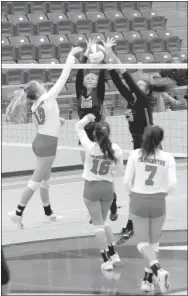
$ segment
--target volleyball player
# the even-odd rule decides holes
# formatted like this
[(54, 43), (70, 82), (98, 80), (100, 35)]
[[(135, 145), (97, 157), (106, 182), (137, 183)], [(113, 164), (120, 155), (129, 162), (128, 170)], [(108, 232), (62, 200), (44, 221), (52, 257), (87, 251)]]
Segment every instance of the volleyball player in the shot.
[(23, 228), (22, 218), (23, 220), (23, 213), (29, 201), (36, 190), (40, 188), (40, 194), (43, 205), (45, 216), (44, 222), (60, 221), (62, 217), (55, 214), (52, 211), (49, 199), (49, 184), (51, 173), (51, 168), (55, 159), (58, 141), (59, 130), (61, 124), (59, 116), (60, 111), (56, 100), (60, 92), (65, 85), (69, 76), (72, 66), (75, 61), (75, 55), (81, 52), (83, 48), (75, 47), (70, 51), (64, 68), (60, 77), (51, 89), (47, 92), (44, 86), (36, 81), (29, 82), (25, 87), (22, 95), (26, 97), (27, 100), (33, 102), (32, 111), (38, 123), (38, 130), (35, 138), (32, 144), (32, 148), (37, 160), (37, 164), (31, 179), (22, 193), (20, 201), (15, 211), (9, 212), (10, 219), (21, 229)]
[(114, 167), (118, 170), (123, 171), (123, 162), (122, 151), (118, 145), (110, 141), (110, 127), (108, 123), (104, 121), (96, 122), (93, 135), (93, 141), (90, 140), (85, 130), (85, 126), (89, 123), (95, 121), (96, 117), (92, 114), (88, 114), (81, 119), (76, 125), (78, 135), (85, 152), (85, 159), (83, 175), (82, 175), (85, 181), (83, 195), (85, 204), (90, 214), (95, 229), (95, 233), (103, 262), (101, 268), (105, 270), (109, 270), (113, 269), (113, 265), (121, 261), (116, 250), (114, 237), (110, 226), (106, 220), (107, 219), (107, 215), (113, 200), (113, 183), (112, 170)]
[(126, 186), (126, 190), (130, 193), (130, 209), (134, 227), (135, 236), (137, 243), (137, 248), (147, 262), (147, 266), (145, 269), (145, 275), (142, 282), (141, 290), (148, 292), (154, 289), (152, 282), (154, 276), (159, 284), (162, 293), (167, 292), (169, 288), (168, 277), (169, 275), (167, 271), (162, 269), (157, 258), (157, 253), (159, 249), (159, 242), (162, 228), (164, 224), (166, 212), (166, 197), (171, 190), (176, 187), (176, 166), (174, 157), (169, 153), (165, 152), (160, 149), (164, 134), (163, 129), (158, 126), (150, 126), (145, 129), (141, 149), (137, 149), (132, 152), (129, 157), (125, 173), (124, 181)]
[[(78, 115), (81, 120), (85, 115), (90, 113), (95, 115), (95, 122), (89, 122), (85, 127), (85, 130), (90, 140), (92, 140), (95, 123), (96, 122), (99, 122), (104, 119), (104, 115), (103, 111), (105, 91), (105, 69), (100, 70), (98, 78), (95, 73), (90, 73), (84, 76), (84, 69), (78, 69), (76, 77), (76, 93), (77, 101)], [(81, 63), (86, 63), (88, 59), (90, 48), (96, 41), (90, 39), (87, 44), (87, 48), (82, 59)], [(114, 200), (115, 206), (111, 209), (110, 220), (115, 221), (118, 217), (117, 212), (116, 199), (116, 195), (114, 191)], [(85, 159), (85, 154), (82, 150), (80, 152), (81, 157), (83, 164)]]
[(10, 272), (6, 261), (3, 253), (3, 251), (1, 248), (1, 289), (2, 295), (7, 295), (9, 294), (10, 286)]

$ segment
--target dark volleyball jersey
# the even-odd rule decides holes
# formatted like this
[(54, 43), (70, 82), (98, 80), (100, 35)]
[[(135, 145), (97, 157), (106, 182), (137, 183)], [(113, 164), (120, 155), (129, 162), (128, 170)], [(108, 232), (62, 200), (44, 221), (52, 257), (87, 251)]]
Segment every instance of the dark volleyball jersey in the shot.
[[(88, 95), (87, 96), (87, 91), (84, 85), (83, 86), (84, 76), (84, 69), (79, 69), (77, 73), (76, 80), (76, 91), (77, 101), (78, 115), (81, 120), (85, 115), (86, 115), (90, 113), (96, 116), (96, 120), (97, 122), (101, 120), (103, 103), (104, 102), (105, 88), (105, 70), (100, 70), (99, 75), (97, 87), (91, 91), (92, 92)], [(85, 55), (82, 60), (82, 64), (87, 62), (87, 58)]]
[(146, 126), (149, 124), (153, 124), (153, 120), (151, 108), (151, 102), (152, 98), (144, 93), (137, 85), (131, 76), (127, 71), (122, 75), (128, 87), (125, 86), (121, 80), (118, 74), (115, 70), (110, 70), (109, 72), (113, 81), (121, 95), (124, 97), (128, 104), (127, 107), (125, 114), (127, 121), (128, 119), (129, 129), (132, 135), (133, 134), (137, 134), (142, 135)]

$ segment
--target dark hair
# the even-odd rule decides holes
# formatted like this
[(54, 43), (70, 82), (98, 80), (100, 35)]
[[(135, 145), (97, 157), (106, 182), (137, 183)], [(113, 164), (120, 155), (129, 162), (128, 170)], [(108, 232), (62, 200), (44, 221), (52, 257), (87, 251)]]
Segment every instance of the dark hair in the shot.
[(109, 137), (110, 135), (110, 127), (108, 123), (104, 121), (102, 122), (100, 122), (96, 123), (95, 130), (95, 138), (99, 144), (101, 150), (104, 154), (104, 155), (109, 157), (110, 159), (116, 163), (117, 160), (114, 154), (114, 150), (112, 148), (112, 143)]
[(28, 99), (33, 100), (33, 101), (37, 99), (37, 96), (36, 96), (38, 89), (36, 81), (32, 81), (28, 83), (24, 89), (25, 92)]
[(164, 132), (162, 128), (158, 126), (149, 126), (145, 128), (145, 129), (143, 137), (143, 142), (141, 148), (142, 153), (142, 157), (146, 158), (150, 155), (155, 155), (155, 150), (160, 144), (164, 137)]

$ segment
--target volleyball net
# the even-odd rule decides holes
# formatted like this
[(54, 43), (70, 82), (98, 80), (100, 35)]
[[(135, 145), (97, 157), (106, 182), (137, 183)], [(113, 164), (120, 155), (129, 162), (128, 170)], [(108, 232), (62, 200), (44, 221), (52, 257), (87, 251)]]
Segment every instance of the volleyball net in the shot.
[[(168, 101), (164, 101), (165, 109), (159, 113), (157, 99), (153, 99), (152, 103), (154, 123), (160, 126), (164, 129), (165, 135), (163, 143), (163, 149), (168, 152), (171, 152), (176, 158), (187, 158), (187, 105), (184, 96), (187, 92), (187, 87), (179, 87), (181, 88), (175, 87), (172, 92), (181, 103), (182, 104), (175, 105)], [(2, 112), (2, 143), (3, 151), (9, 150), (9, 153), (14, 153), (19, 147), (24, 154), (24, 147), (29, 149), (37, 131), (30, 109), (28, 105), (28, 111), (24, 122), (7, 122), (5, 114), (7, 107), (15, 92), (24, 86), (20, 84), (14, 85), (2, 85), (2, 100), (1, 104)], [(127, 106), (126, 101), (112, 85), (112, 81), (107, 79), (106, 85), (105, 104), (106, 119), (109, 123), (111, 128), (111, 136), (112, 140), (120, 145), (124, 152), (124, 158), (127, 159), (129, 154), (133, 148), (132, 138), (128, 127), (128, 123), (124, 114)], [(82, 148), (78, 144), (78, 138), (75, 127), (78, 118), (74, 84), (75, 80), (67, 83), (64, 89), (60, 94), (57, 100), (60, 108), (60, 116), (66, 119), (65, 125), (61, 127), (59, 141), (58, 151), (62, 151), (65, 158), (68, 151), (68, 157), (71, 158), (71, 153), (74, 155), (75, 151), (79, 152)], [(155, 72), (159, 69), (159, 65), (155, 68), (147, 68), (143, 65), (132, 65), (131, 73), (133, 73), (141, 66), (145, 69)], [(45, 84), (48, 89), (54, 84), (53, 83), (49, 82)], [(88, 69), (88, 65), (79, 65), (80, 69), (82, 67)], [(96, 64), (92, 69), (90, 64), (90, 71), (94, 68), (97, 69)], [(48, 68), (44, 67), (46, 69), (50, 72), (50, 65)], [(30, 68), (37, 65), (29, 65)], [(71, 84), (72, 88), (70, 91), (70, 85)]]

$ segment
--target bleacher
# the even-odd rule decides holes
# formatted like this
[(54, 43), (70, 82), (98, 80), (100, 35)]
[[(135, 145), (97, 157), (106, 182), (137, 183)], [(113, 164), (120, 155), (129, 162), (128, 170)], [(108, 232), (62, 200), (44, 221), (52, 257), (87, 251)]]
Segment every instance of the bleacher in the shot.
[[(165, 12), (161, 5), (156, 2), (151, 2), (142, 1), (134, 2), (122, 1), (118, 2), (112, 1), (65, 2), (59, 1), (43, 2), (45, 1), (21, 2), (2, 2), (1, 26), (2, 36), (2, 63), (20, 64), (37, 63), (41, 64), (56, 63), (64, 63), (68, 53), (73, 45), (79, 45), (85, 48), (87, 39), (95, 37), (100, 41), (109, 37), (115, 37), (117, 45), (114, 50), (123, 63), (133, 63), (142, 62), (163, 63), (171, 61), (172, 56), (177, 55), (182, 59), (186, 59), (186, 38), (184, 38), (186, 30), (183, 26), (178, 27), (179, 31), (174, 29), (169, 29), (168, 23), (172, 18), (167, 19)], [(59, 76), (61, 70), (57, 69), (46, 70), (42, 69), (22, 69), (2, 70), (2, 84), (7, 85), (24, 84), (33, 79), (47, 83), (53, 83)], [(70, 95), (75, 93), (74, 80), (75, 82), (76, 71), (72, 70), (68, 82), (61, 95)], [(177, 20), (180, 24), (179, 16)], [(176, 20), (173, 15), (174, 22)], [(181, 34), (177, 33), (181, 30)]]

